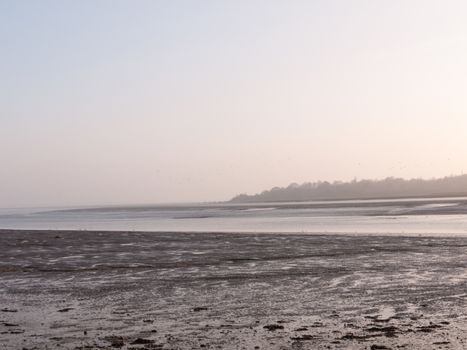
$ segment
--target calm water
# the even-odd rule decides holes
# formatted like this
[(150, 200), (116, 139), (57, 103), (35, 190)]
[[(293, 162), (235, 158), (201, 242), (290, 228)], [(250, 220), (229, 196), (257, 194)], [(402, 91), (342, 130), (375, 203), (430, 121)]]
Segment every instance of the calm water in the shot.
[(57, 209), (0, 209), (0, 229), (57, 229), (163, 231), (266, 232), (342, 233), (359, 234), (380, 234), (467, 235), (467, 198), (435, 198), (413, 199), (304, 202), (242, 204), (199, 204), (87, 208)]

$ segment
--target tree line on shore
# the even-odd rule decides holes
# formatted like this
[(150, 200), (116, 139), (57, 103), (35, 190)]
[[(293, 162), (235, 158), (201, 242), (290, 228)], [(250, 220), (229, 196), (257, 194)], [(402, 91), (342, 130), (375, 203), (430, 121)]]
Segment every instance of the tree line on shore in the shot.
[(466, 175), (450, 176), (442, 178), (428, 179), (422, 179), (420, 178), (407, 180), (402, 178), (388, 177), (381, 180), (355, 180), (348, 182), (337, 181), (331, 182), (326, 181), (308, 182), (301, 184), (293, 183), (286, 187), (276, 187), (254, 195), (242, 194), (238, 195), (231, 199), (231, 202), (257, 202), (290, 201), (327, 200), (350, 199), (394, 198), (407, 197), (444, 196), (460, 196), (467, 195), (467, 173)]

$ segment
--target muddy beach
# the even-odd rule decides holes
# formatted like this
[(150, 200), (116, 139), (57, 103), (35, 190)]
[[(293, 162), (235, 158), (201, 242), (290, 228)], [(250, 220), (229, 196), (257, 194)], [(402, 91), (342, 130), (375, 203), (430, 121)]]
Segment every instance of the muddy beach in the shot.
[(174, 233), (0, 230), (0, 349), (313, 349), (462, 349), (467, 347), (467, 237), (417, 237), (279, 234)]

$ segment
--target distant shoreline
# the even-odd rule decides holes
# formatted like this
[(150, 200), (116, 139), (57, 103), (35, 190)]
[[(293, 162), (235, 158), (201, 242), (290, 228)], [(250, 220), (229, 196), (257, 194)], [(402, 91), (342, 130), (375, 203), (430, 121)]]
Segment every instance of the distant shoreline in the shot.
[(303, 199), (294, 199), (272, 200), (259, 200), (237, 201), (233, 199), (223, 202), (219, 202), (219, 204), (230, 204), (269, 203), (276, 203), (299, 202), (328, 202), (335, 201), (374, 200), (392, 200), (421, 199), (427, 199), (434, 198), (432, 199), (449, 198), (460, 198), (467, 197), (467, 191), (462, 193), (446, 194), (423, 195), (405, 196), (382, 196), (352, 197), (323, 198)]

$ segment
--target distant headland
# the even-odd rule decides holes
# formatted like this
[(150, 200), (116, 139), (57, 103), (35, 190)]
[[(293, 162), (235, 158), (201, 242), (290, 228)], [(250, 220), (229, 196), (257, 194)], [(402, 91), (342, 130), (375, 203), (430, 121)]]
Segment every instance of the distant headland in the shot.
[(420, 197), (463, 196), (467, 196), (467, 175), (449, 176), (441, 178), (427, 179), (415, 178), (417, 179), (408, 179), (389, 177), (379, 180), (355, 180), (348, 182), (337, 181), (331, 182), (326, 181), (308, 182), (301, 184), (293, 183), (286, 187), (275, 187), (257, 194), (250, 195), (246, 194), (241, 194), (234, 197), (229, 201), (234, 203), (257, 202), (305, 201), (314, 200), (376, 199), (389, 198)]

